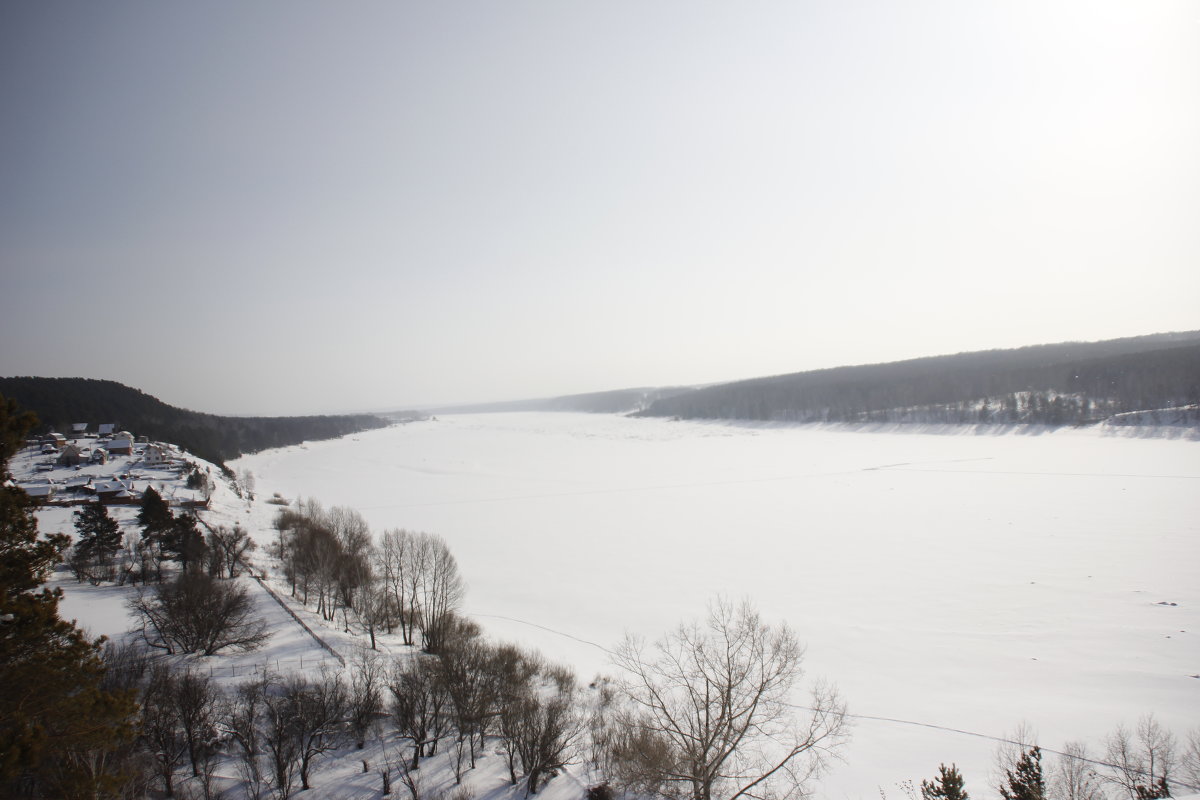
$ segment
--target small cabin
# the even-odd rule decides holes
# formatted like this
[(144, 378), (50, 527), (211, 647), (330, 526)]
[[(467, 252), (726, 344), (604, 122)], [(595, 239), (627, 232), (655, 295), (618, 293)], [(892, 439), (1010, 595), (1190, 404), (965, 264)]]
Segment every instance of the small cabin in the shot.
[(89, 460), (90, 463), (104, 465), (108, 463), (108, 453), (103, 447), (97, 447), (92, 450)]
[(82, 423), (74, 423), (71, 428), (71, 437), (76, 438), (85, 437), (87, 430), (87, 422)]
[(133, 455), (133, 444), (132, 438), (119, 437), (114, 439), (105, 445), (107, 450), (110, 455)]

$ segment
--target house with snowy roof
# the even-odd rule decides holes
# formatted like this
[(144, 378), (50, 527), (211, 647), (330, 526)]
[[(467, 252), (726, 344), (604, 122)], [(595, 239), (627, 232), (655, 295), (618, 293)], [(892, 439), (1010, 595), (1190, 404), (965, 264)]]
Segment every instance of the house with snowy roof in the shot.
[(143, 455), (143, 461), (146, 466), (159, 466), (168, 464), (171, 460), (170, 452), (166, 447), (160, 444), (149, 444), (144, 448)]
[(73, 444), (67, 444), (59, 454), (56, 463), (60, 466), (76, 466), (82, 464), (86, 460), (80, 447)]
[(131, 502), (135, 497), (131, 487), (123, 481), (117, 480), (93, 482), (93, 489), (99, 502), (105, 504), (111, 504)]
[(29, 497), (37, 502), (44, 503), (48, 503), (54, 498), (55, 492), (57, 487), (53, 484), (42, 484), (26, 485), (21, 487)]

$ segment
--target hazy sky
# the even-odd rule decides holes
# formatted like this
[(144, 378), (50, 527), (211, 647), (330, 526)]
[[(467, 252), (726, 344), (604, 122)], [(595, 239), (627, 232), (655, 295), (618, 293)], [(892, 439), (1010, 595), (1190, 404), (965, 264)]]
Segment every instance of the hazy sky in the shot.
[(0, 3), (0, 375), (95, 376), (126, 382), (178, 406), (219, 413), (288, 414), (542, 396), (645, 385), (690, 384), (950, 352), (1200, 328), (1200, 4), (1194, 1), (934, 2), (402, 2), (13, 2)]

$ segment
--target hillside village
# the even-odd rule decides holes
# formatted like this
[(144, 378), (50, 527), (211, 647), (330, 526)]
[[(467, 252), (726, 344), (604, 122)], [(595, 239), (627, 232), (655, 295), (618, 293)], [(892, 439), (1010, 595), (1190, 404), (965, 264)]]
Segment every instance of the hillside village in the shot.
[(190, 456), (172, 444), (153, 441), (125, 430), (117, 430), (114, 423), (99, 424), (92, 432), (86, 422), (73, 425), (70, 435), (54, 432), (26, 440), (25, 446), (13, 459), (10, 466), (18, 486), (42, 504), (53, 506), (72, 506), (94, 501), (107, 505), (137, 505), (147, 487), (153, 486), (171, 507), (182, 509), (208, 508), (213, 486), (212, 466)]

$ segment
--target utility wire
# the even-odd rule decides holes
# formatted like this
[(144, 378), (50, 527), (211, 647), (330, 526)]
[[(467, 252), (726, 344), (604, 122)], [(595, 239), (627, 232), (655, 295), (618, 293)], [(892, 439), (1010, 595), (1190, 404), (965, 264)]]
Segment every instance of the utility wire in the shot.
[[(1015, 740), (937, 724), (903, 719), (845, 712), (844, 716), (852, 719), (912, 726), (919, 727), (978, 738), (1028, 749), (1033, 745)], [(532, 627), (594, 647), (610, 655), (617, 655), (613, 650), (595, 642), (540, 624), (508, 616), (465, 612), (469, 616), (504, 620)], [(1050, 748), (1039, 746), (1040, 751), (1083, 762), (1095, 766), (1105, 767), (1120, 771), (1131, 772), (1153, 779), (1155, 776), (1148, 772), (1074, 754), (1070, 754)], [(1172, 778), (1170, 783), (1200, 793), (1200, 786), (1185, 783), (1177, 778)], [(815, 713), (818, 709), (810, 707), (787, 703), (788, 707)]]

